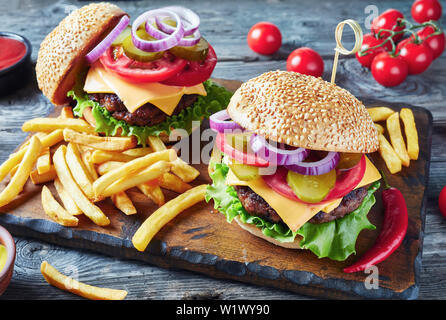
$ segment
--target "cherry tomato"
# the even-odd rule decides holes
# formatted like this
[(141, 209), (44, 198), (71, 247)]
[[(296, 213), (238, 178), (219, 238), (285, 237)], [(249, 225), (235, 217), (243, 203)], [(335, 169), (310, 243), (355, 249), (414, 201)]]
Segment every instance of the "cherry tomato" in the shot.
[(163, 81), (161, 81), (163, 84), (175, 86), (191, 86), (196, 85), (205, 81), (209, 79), (216, 65), (217, 61), (217, 57), (215, 52), (212, 46), (208, 44), (208, 53), (204, 61), (188, 61), (186, 65), (180, 72), (169, 78)]
[(363, 37), (363, 43), (359, 51), (355, 54), (357, 59), (361, 65), (365, 67), (370, 68), (373, 60), (376, 55), (382, 52), (387, 51), (391, 51), (392, 46), (389, 40), (384, 46), (368, 51), (366, 55), (360, 56), (359, 53), (362, 52), (367, 51), (367, 49), (381, 44), (383, 41), (382, 39), (378, 39), (372, 34), (365, 34)]
[[(366, 170), (367, 164), (365, 156), (363, 156), (358, 164), (349, 170), (346, 171), (336, 170), (336, 182), (334, 186), (323, 200), (316, 204), (321, 204), (343, 197), (352, 191), (361, 181), (364, 176)], [(276, 172), (272, 175), (266, 175), (262, 176), (263, 179), (268, 186), (278, 193), (290, 199), (301, 202), (307, 203), (307, 202), (300, 200), (288, 184), (286, 179), (288, 171), (285, 167), (277, 167)]]
[(324, 63), (322, 58), (315, 50), (306, 47), (302, 47), (295, 50), (288, 56), (287, 61), (286, 68), (288, 71), (292, 71), (297, 72), (302, 74), (311, 75), (317, 77), (322, 76), (324, 69)]
[(440, 193), (439, 198), (439, 207), (441, 212), (446, 219), (446, 186), (445, 186)]
[(248, 33), (247, 39), (249, 47), (255, 52), (264, 55), (270, 55), (278, 51), (281, 46), (282, 42), (282, 36), (279, 28), (275, 25), (269, 22), (260, 22), (251, 27)]
[(140, 62), (130, 59), (125, 54), (121, 46), (114, 47), (112, 46), (100, 57), (100, 61), (105, 68), (113, 72), (122, 78), (130, 82), (140, 83), (143, 82), (159, 82), (167, 79), (182, 71), (188, 62), (186, 60), (176, 57), (167, 51), (163, 57), (157, 60), (149, 62)]
[(416, 22), (421, 23), (426, 22), (430, 20), (440, 20), (442, 13), (442, 7), (438, 0), (416, 0), (412, 5), (411, 9), (411, 13), (413, 18)]
[(403, 58), (399, 56), (393, 57), (387, 52), (382, 52), (375, 57), (372, 63), (371, 69), (374, 79), (379, 83), (384, 86), (389, 87), (395, 86), (401, 84), (406, 78), (408, 74), (408, 66), (406, 62)]
[[(404, 15), (399, 11), (395, 9), (388, 9), (372, 21), (371, 29), (373, 34), (377, 35), (381, 29), (385, 29), (389, 30), (400, 31), (404, 29), (404, 26), (397, 26), (398, 20), (404, 18)], [(380, 38), (387, 38), (391, 33), (384, 31), (380, 33)], [(398, 34), (393, 37), (393, 41), (397, 41), (402, 38), (403, 34)]]
[(434, 33), (434, 28), (430, 26), (427, 27), (417, 32), (417, 34), (424, 44), (428, 46), (431, 50), (433, 57), (434, 60), (440, 56), (444, 50), (445, 48), (445, 37), (444, 33), (439, 34), (434, 36), (432, 36), (426, 39), (426, 37), (433, 33)]
[(397, 48), (397, 52), (399, 52), (401, 57), (405, 60), (408, 66), (408, 70), (409, 74), (418, 74), (424, 72), (430, 65), (433, 59), (432, 53), (429, 47), (423, 43), (418, 44), (409, 39), (406, 39), (398, 44)]

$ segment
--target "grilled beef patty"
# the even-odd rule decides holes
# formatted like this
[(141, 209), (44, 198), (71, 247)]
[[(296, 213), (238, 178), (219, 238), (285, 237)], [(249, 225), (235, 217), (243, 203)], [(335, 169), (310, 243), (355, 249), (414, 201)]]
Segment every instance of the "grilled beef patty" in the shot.
[[(260, 196), (247, 186), (234, 186), (238, 196), (243, 206), (250, 215), (258, 216), (270, 222), (275, 223), (283, 222), (282, 220), (275, 210)], [(318, 224), (328, 222), (342, 217), (358, 208), (367, 194), (367, 189), (363, 187), (354, 190), (345, 196), (339, 206), (330, 212), (326, 213), (322, 211), (318, 212), (309, 222)]]
[[(90, 100), (97, 102), (109, 111), (115, 119), (124, 121), (130, 125), (145, 126), (152, 126), (165, 121), (168, 115), (152, 104), (149, 103), (145, 104), (132, 113), (128, 111), (124, 104), (116, 94), (106, 93), (93, 93), (88, 95)], [(182, 110), (196, 102), (198, 95), (183, 95), (172, 115), (179, 114)]]

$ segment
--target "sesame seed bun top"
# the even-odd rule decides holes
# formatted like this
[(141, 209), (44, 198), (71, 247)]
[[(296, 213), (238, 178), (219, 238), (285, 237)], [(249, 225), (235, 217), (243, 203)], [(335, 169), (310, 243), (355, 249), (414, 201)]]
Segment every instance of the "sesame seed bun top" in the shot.
[(244, 83), (234, 94), (228, 106), (227, 110), (232, 120), (238, 123), (244, 128), (274, 141), (296, 147), (301, 147), (314, 150), (360, 153), (369, 153), (377, 151), (379, 146), (377, 130), (369, 114), (363, 104), (348, 91), (321, 79), (293, 72), (281, 71), (272, 71), (263, 74)]
[(117, 24), (122, 16), (127, 14), (115, 5), (107, 3), (92, 3), (76, 10), (62, 20), (56, 28), (49, 34), (45, 38), (41, 44), (36, 65), (36, 75), (39, 88), (48, 99), (55, 105), (62, 105), (68, 102), (66, 94), (71, 90), (75, 82), (77, 73), (87, 65), (84, 56), (99, 43), (104, 36)]

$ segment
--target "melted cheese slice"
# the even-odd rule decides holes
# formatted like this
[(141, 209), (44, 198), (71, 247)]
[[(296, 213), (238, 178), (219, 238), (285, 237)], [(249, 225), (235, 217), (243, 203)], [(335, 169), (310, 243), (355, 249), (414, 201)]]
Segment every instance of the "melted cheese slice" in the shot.
[[(338, 207), (342, 200), (342, 198), (334, 200), (328, 203), (317, 205), (310, 205), (294, 201), (281, 195), (273, 190), (265, 183), (261, 177), (248, 181), (240, 181), (230, 169), (225, 182), (228, 185), (240, 185), (249, 186), (253, 191), (261, 196), (277, 213), (293, 232), (297, 231), (300, 227), (320, 211), (329, 212)], [(366, 170), (364, 176), (361, 181), (355, 189), (362, 187), (382, 178), (378, 170), (366, 156)]]
[(151, 83), (129, 83), (108, 71), (99, 63), (95, 63), (89, 70), (85, 81), (84, 90), (88, 93), (114, 93), (122, 100), (129, 112), (135, 112), (138, 108), (147, 103), (151, 103), (170, 116), (173, 112), (184, 94), (196, 94), (206, 96), (207, 93), (202, 83), (191, 87), (168, 86), (157, 82)]

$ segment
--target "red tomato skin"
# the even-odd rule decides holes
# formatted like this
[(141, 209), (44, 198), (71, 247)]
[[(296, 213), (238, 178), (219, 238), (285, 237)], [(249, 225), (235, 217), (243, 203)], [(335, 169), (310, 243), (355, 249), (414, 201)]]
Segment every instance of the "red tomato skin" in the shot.
[(432, 63), (433, 57), (432, 53), (429, 47), (422, 43), (417, 44), (409, 40), (411, 39), (407, 39), (399, 43), (397, 47), (397, 54), (399, 51), (401, 57), (405, 60), (408, 66), (408, 71), (411, 75), (415, 74), (419, 74), (425, 71), (430, 65)]
[(423, 42), (426, 45), (430, 47), (433, 57), (434, 60), (440, 56), (443, 52), (445, 48), (445, 43), (446, 41), (444, 33), (430, 37), (426, 39), (425, 40), (426, 37), (434, 32), (434, 29), (430, 26), (427, 27), (417, 32), (417, 34)]
[(413, 18), (416, 22), (421, 23), (426, 22), (430, 20), (440, 20), (442, 13), (442, 7), (438, 0), (416, 0), (412, 5), (411, 10), (411, 14)]
[(446, 218), (446, 186), (445, 186), (440, 193), (439, 198), (439, 205), (440, 211), (445, 218)]
[(282, 44), (282, 36), (280, 31), (278, 27), (272, 23), (268, 22), (259, 22), (251, 27), (248, 33), (247, 38), (248, 46), (255, 52), (264, 55), (271, 55), (278, 51)]
[[(370, 69), (373, 60), (376, 55), (382, 52), (386, 51), (390, 51), (392, 47), (390, 41), (383, 46), (372, 50), (368, 52), (368, 54), (363, 56), (359, 56), (359, 51), (355, 53), (356, 58), (361, 65)], [(371, 47), (377, 46), (383, 42), (383, 39), (377, 39), (374, 35), (370, 33), (371, 34), (365, 34), (363, 38), (363, 43), (361, 47), (360, 51), (364, 51)]]
[[(392, 28), (397, 24), (397, 19), (404, 18), (404, 15), (399, 11), (395, 9), (388, 9), (372, 21), (371, 29), (373, 34), (377, 35), (381, 29), (386, 29), (390, 30), (399, 31), (403, 30), (404, 26)], [(398, 34), (393, 37), (393, 41), (397, 41), (402, 38), (403, 34)], [(380, 36), (381, 38), (385, 38), (391, 34), (388, 32), (382, 32)]]
[(382, 52), (375, 57), (372, 63), (371, 69), (374, 79), (383, 86), (390, 87), (396, 86), (402, 83), (406, 78), (408, 74), (408, 66), (406, 62), (403, 58), (399, 56), (395, 57), (390, 56), (389, 52)]
[(175, 75), (161, 82), (162, 83), (167, 85), (176, 86), (193, 86), (203, 82), (209, 79), (217, 63), (217, 57), (213, 48), (210, 44), (208, 54), (204, 62), (196, 61), (188, 61), (184, 69)]
[[(135, 61), (127, 57), (121, 49), (119, 58), (115, 61), (113, 51), (113, 47), (109, 47), (100, 58), (101, 64), (108, 70), (114, 73), (127, 81), (135, 83), (156, 82), (165, 80), (173, 76), (182, 70), (183, 70), (187, 63), (187, 61), (183, 59), (175, 57), (167, 52), (163, 58), (148, 63)], [(148, 68), (148, 66), (156, 66), (159, 65), (158, 69)]]
[(302, 74), (311, 75), (315, 77), (319, 77), (322, 76), (324, 69), (324, 63), (322, 58), (315, 50), (306, 47), (302, 47), (295, 50), (288, 56), (286, 66), (286, 70), (297, 72)]

